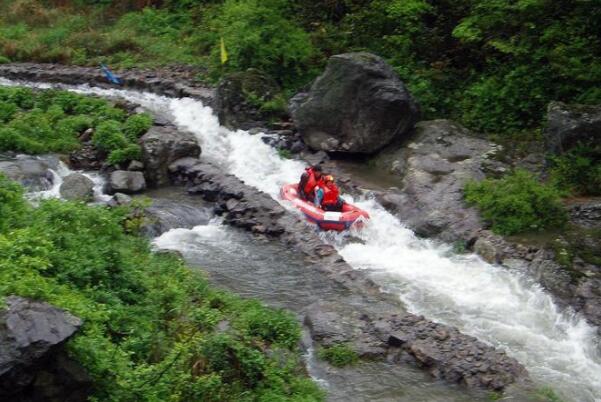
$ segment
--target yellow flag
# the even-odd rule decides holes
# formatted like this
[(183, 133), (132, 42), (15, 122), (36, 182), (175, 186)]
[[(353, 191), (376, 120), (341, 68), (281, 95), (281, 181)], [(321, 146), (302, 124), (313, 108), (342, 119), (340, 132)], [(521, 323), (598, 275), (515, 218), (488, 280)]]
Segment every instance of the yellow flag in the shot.
[(228, 59), (228, 55), (226, 50), (224, 40), (221, 36), (220, 47), (221, 63), (224, 64), (226, 63)]

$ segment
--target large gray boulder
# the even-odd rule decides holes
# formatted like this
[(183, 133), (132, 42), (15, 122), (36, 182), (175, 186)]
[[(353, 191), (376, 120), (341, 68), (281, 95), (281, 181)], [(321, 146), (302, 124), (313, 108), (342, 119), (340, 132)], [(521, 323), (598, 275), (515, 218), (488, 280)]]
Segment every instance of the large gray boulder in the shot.
[(18, 182), (30, 191), (38, 191), (47, 190), (52, 187), (53, 181), (53, 176), (50, 169), (57, 170), (59, 163), (57, 158), (49, 156), (47, 157), (38, 157), (22, 155), (17, 157), (4, 157), (0, 156), (0, 172), (4, 174), (11, 180)]
[(477, 211), (465, 204), (463, 190), (466, 182), (470, 180), (482, 180), (485, 176), (485, 172), (491, 165), (499, 168), (494, 156), (501, 148), (487, 140), (477, 137), (471, 132), (458, 124), (448, 120), (422, 121), (416, 125), (414, 137), (409, 143), (400, 148), (388, 150), (378, 157), (378, 163), (386, 165), (391, 172), (402, 177), (400, 181), (402, 192), (393, 191), (379, 195), (379, 199), (384, 206), (396, 212), (399, 217), (421, 236), (440, 236), (443, 240), (452, 241), (469, 238), (483, 226)]
[(169, 183), (168, 172), (168, 166), (173, 162), (178, 159), (186, 157), (198, 158), (201, 152), (201, 149), (194, 135), (188, 132), (178, 131), (174, 126), (153, 126), (149, 131), (140, 138), (140, 143), (142, 150), (142, 159), (145, 169), (145, 177), (150, 187), (163, 185)]
[(65, 177), (59, 189), (61, 195), (64, 199), (71, 200), (78, 200), (88, 202), (93, 199), (94, 182), (92, 180), (80, 173), (74, 173)]
[(146, 189), (146, 182), (142, 172), (117, 170), (111, 173), (108, 184), (110, 193), (115, 193), (119, 192), (127, 194), (137, 193)]
[(575, 104), (569, 105), (562, 102), (551, 102), (548, 107), (547, 116), (547, 127), (544, 133), (547, 146), (549, 151), (555, 153), (563, 153), (573, 147), (579, 142), (586, 144), (601, 141), (601, 105), (593, 106)]
[(15, 296), (9, 296), (5, 299), (7, 308), (0, 311), (0, 400), (25, 401), (86, 401), (89, 390), (90, 381), (84, 370), (75, 362), (69, 359), (63, 349), (64, 343), (83, 325), (80, 319), (62, 310), (43, 302), (38, 302)]
[(313, 149), (334, 152), (372, 154), (396, 139), (403, 137), (412, 127), (419, 117), (418, 107), (406, 88), (392, 68), (381, 58), (373, 54), (361, 52), (336, 55), (331, 57), (324, 73), (318, 77), (306, 95), (294, 97), (290, 105), (290, 109), (295, 123), (306, 144)]

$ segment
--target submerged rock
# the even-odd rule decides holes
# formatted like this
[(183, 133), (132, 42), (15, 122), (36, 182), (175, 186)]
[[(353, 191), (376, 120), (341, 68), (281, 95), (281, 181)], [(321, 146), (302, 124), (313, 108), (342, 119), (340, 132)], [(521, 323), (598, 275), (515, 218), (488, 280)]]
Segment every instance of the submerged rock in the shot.
[(544, 132), (546, 142), (549, 151), (553, 153), (563, 153), (579, 143), (585, 144), (601, 142), (601, 105), (593, 106), (573, 104), (569, 105), (562, 102), (552, 102), (548, 105), (547, 114), (547, 126)]
[(111, 193), (120, 192), (127, 194), (130, 194), (140, 192), (147, 188), (144, 176), (142, 172), (117, 170), (111, 173), (108, 185)]
[(411, 128), (419, 116), (418, 107), (406, 88), (392, 68), (381, 57), (368, 53), (348, 53), (332, 56), (329, 60), (326, 70), (313, 84), (308, 94), (294, 97), (290, 108), (295, 122), (304, 141), (312, 149), (333, 152), (372, 154), (396, 139), (402, 138)]
[(194, 135), (188, 132), (178, 131), (174, 126), (154, 126), (145, 134), (140, 139), (140, 143), (142, 150), (142, 161), (145, 171), (145, 177), (151, 187), (169, 184), (168, 167), (171, 163), (180, 158), (189, 157), (198, 158), (201, 152), (201, 149)]
[(62, 197), (68, 200), (77, 200), (87, 202), (91, 201), (93, 199), (94, 191), (94, 183), (92, 180), (80, 173), (73, 173), (64, 178), (59, 190)]
[(55, 402), (64, 401), (75, 402), (87, 400), (90, 389), (91, 381), (81, 366), (67, 357), (62, 345), (82, 326), (82, 321), (69, 313), (45, 303), (33, 301), (15, 296), (10, 296), (5, 299), (7, 308), (0, 311), (0, 399), (9, 401), (46, 401)]

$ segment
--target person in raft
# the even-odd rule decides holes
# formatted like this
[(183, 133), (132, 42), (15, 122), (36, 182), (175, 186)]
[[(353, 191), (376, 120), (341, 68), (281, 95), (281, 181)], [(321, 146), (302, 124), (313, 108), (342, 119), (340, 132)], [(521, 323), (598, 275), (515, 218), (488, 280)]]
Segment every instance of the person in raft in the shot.
[(325, 211), (334, 211), (338, 212), (342, 211), (344, 200), (339, 195), (339, 190), (334, 181), (333, 176), (327, 175), (320, 180), (315, 190), (314, 206), (320, 207)]
[(322, 177), (322, 171), (321, 166), (317, 165), (310, 167), (306, 168), (301, 177), (298, 186), (298, 192), (301, 199), (312, 202), (314, 199), (315, 189)]

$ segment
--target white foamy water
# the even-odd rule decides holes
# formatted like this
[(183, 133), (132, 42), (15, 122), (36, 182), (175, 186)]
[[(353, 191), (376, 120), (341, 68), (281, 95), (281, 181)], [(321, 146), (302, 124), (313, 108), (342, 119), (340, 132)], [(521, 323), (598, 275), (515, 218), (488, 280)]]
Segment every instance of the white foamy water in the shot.
[[(326, 236), (353, 268), (370, 271), (375, 280), (386, 290), (394, 293), (405, 302), (410, 311), (457, 327), (462, 331), (505, 351), (525, 365), (537, 383), (553, 387), (565, 400), (583, 402), (601, 401), (601, 359), (595, 331), (580, 316), (558, 310), (547, 293), (518, 272), (486, 263), (474, 255), (452, 255), (447, 247), (417, 238), (411, 231), (373, 200), (363, 200), (357, 204), (371, 214), (371, 221), (358, 235), (364, 243), (350, 243), (339, 240), (337, 236)], [(300, 162), (281, 159), (273, 149), (261, 141), (260, 135), (250, 135), (243, 131), (231, 131), (220, 126), (211, 109), (192, 99), (172, 99), (151, 94), (120, 90), (108, 90), (79, 86), (75, 91), (106, 96), (118, 96), (139, 104), (155, 112), (170, 114), (177, 125), (195, 134), (201, 143), (204, 157), (220, 165), (228, 172), (277, 199), (282, 184), (297, 180), (304, 167)], [(204, 228), (203, 233), (175, 232), (171, 238), (164, 238), (164, 242), (177, 242), (177, 236), (207, 235)]]

